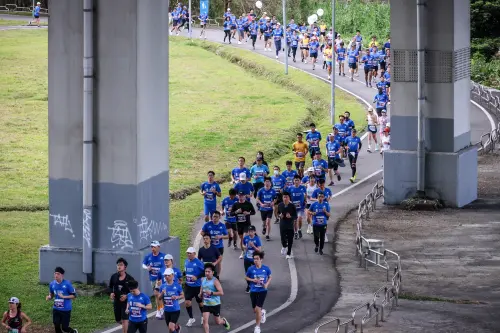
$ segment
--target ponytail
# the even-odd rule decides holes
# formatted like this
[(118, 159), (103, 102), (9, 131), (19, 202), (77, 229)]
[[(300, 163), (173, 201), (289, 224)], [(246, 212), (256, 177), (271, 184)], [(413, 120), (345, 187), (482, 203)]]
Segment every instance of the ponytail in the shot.
[(19, 315), (20, 315), (22, 306), (21, 303), (18, 303), (17, 306), (17, 310)]

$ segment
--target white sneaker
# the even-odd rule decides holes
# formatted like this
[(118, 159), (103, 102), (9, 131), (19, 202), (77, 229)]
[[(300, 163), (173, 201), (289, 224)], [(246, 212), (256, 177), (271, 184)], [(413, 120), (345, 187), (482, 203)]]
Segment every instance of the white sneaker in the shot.
[(239, 257), (239, 259), (243, 259), (244, 254), (242, 251)]
[[(266, 311), (267, 310), (263, 309), (261, 311), (261, 323), (265, 323), (266, 321)], [(260, 327), (259, 328), (260, 330)]]
[(282, 247), (281, 251), (281, 255), (285, 255), (287, 251), (287, 249), (283, 247)]
[(276, 59), (278, 59), (278, 56), (276, 56)]
[(241, 45), (242, 44), (241, 41), (238, 41), (238, 44)]
[(312, 225), (308, 225), (307, 232), (308, 234), (312, 234), (313, 232), (313, 230)]
[(190, 318), (186, 324), (186, 326), (190, 327), (195, 323), (195, 319), (194, 318)]
[(156, 313), (156, 319), (162, 319), (161, 311), (159, 310), (157, 310)]
[(204, 321), (202, 316), (201, 319), (200, 323), (203, 327), (203, 321)]
[(324, 242), (327, 243), (328, 243), (328, 238), (326, 234), (325, 233)]
[(377, 145), (375, 148), (375, 151), (378, 151), (379, 150)]
[(294, 258), (293, 255), (292, 253), (292, 255), (288, 255), (287, 254), (286, 259), (290, 259)]
[(254, 333), (260, 333), (261, 331), (259, 326), (255, 326), (254, 331)]

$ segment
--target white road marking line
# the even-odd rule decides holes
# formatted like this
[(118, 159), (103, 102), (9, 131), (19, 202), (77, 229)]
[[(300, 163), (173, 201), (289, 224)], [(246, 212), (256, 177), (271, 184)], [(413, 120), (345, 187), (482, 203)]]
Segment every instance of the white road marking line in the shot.
[(496, 124), (491, 114), (483, 107), (474, 101), (472, 99), (471, 102), (473, 104), (481, 110), (487, 117), (490, 123), (492, 131), (496, 129)]

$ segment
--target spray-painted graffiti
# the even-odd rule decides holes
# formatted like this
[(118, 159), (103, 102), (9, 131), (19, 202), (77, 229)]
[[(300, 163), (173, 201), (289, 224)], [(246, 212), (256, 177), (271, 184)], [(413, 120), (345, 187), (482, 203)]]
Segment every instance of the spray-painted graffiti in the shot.
[(133, 242), (132, 237), (126, 222), (122, 220), (114, 220), (114, 227), (108, 227), (109, 230), (112, 230), (111, 241), (113, 248), (119, 248), (122, 250), (129, 249), (133, 249)]
[(70, 232), (73, 238), (75, 237), (70, 220), (68, 216), (69, 215), (63, 215), (65, 216), (59, 214), (55, 215), (53, 214), (49, 214), (50, 218), (52, 218), (53, 224), (56, 227), (64, 228), (64, 230)]
[(163, 233), (168, 236), (169, 227), (167, 223), (152, 220), (148, 220), (148, 217), (143, 216), (140, 221), (140, 224), (135, 218), (133, 223), (136, 223), (139, 231), (140, 242), (149, 240), (153, 239), (153, 237), (161, 235)]
[(87, 209), (83, 209), (83, 241), (87, 243), (87, 248), (91, 248), (92, 233), (91, 229), (92, 221), (92, 217), (91, 210)]

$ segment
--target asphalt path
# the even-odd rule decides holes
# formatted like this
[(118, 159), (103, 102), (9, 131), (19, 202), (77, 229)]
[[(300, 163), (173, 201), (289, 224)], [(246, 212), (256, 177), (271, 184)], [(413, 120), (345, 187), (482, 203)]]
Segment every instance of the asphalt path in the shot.
[[(273, 278), (265, 305), (268, 315), (267, 323), (261, 325), (263, 333), (275, 330), (282, 332), (295, 332), (321, 318), (335, 303), (340, 293), (338, 275), (334, 267), (334, 228), (329, 226), (328, 235), (330, 242), (325, 245), (325, 256), (320, 256), (313, 252), (314, 244), (311, 236), (306, 234), (303, 227), (304, 238), (294, 242), (294, 260), (287, 260), (280, 255), (279, 226), (274, 224), (271, 233), (271, 241), (267, 242), (263, 240), (263, 247), (266, 254), (264, 263), (271, 268)], [(249, 296), (244, 292), (245, 287), (243, 261), (238, 258), (241, 252), (226, 248), (221, 279), (225, 294), (222, 298), (222, 316), (226, 317), (231, 324), (231, 332), (252, 332), (254, 325)], [(350, 168), (341, 168), (342, 181), (330, 187), (334, 196), (331, 201), (332, 211), (331, 225), (346, 214), (351, 209), (355, 208), (357, 204), (381, 177), (382, 160), (379, 153), (368, 154), (364, 148), (358, 159), (358, 168), (357, 183), (353, 184), (349, 182)], [(364, 82), (358, 81), (359, 77), (352, 83), (349, 78), (336, 76), (337, 87), (350, 93), (365, 105), (370, 105), (377, 90), (365, 87)], [(473, 104), (471, 111), (471, 133), (473, 142), (479, 140), (480, 135), (491, 130), (487, 116)], [(203, 332), (200, 322), (200, 312), (196, 305), (193, 309), (196, 321), (195, 325), (189, 328), (184, 326), (188, 319), (185, 309), (181, 309), (180, 323), (184, 333)], [(327, 74), (321, 68), (322, 60), (314, 71), (311, 64), (293, 63), (290, 58), (289, 65), (306, 72), (326, 82)], [(274, 59), (276, 53), (263, 51), (263, 40), (257, 40), (257, 50), (251, 50), (251, 42), (239, 45), (233, 42), (232, 46), (247, 49), (267, 57)], [(158, 333), (166, 331), (165, 323), (152, 318), (149, 323), (149, 332)], [(207, 41), (222, 42), (223, 32), (219, 30), (207, 30)], [(193, 230), (193, 240), (199, 241), (198, 233), (204, 221), (200, 218)], [(252, 218), (252, 222), (260, 233), (261, 223), (259, 213)], [(211, 319), (211, 332), (225, 332), (224, 328), (215, 326)], [(25, 17), (0, 15), (0, 19), (10, 19), (19, 20)], [(119, 332), (119, 327), (112, 327), (100, 332), (105, 333)], [(193, 36), (198, 37), (199, 29), (193, 29)], [(284, 61), (282, 51), (278, 61)], [(3, 27), (7, 29), (14, 29), (20, 27)], [(362, 79), (363, 70), (359, 70)], [(366, 138), (363, 142), (366, 148)]]

